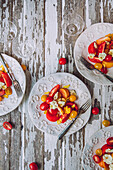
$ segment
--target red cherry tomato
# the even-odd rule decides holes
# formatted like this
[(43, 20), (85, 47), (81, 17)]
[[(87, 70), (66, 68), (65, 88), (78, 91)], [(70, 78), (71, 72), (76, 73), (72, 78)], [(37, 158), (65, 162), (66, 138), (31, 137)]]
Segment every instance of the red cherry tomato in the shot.
[(61, 65), (65, 65), (67, 61), (66, 60), (65, 58), (60, 58), (59, 61), (60, 66)]
[(108, 152), (105, 151), (108, 149), (112, 150), (110, 149), (113, 149), (113, 146), (111, 146), (107, 144), (106, 144), (104, 145), (103, 145), (101, 149), (102, 149), (102, 153), (104, 154)]
[(3, 127), (7, 130), (11, 130), (12, 129), (12, 125), (8, 122), (4, 122), (3, 125)]
[(112, 60), (112, 56), (111, 55), (107, 55), (105, 58), (105, 61), (111, 61)]
[(49, 94), (49, 96), (53, 97), (58, 90), (60, 89), (60, 85), (58, 84), (54, 87), (53, 87)]
[(93, 107), (95, 108), (92, 108), (92, 114), (97, 115), (99, 113), (99, 109), (97, 107)]
[(97, 46), (97, 43), (95, 41), (91, 43), (88, 48), (88, 53), (91, 54), (95, 54), (96, 53), (96, 49), (94, 45), (94, 42)]
[(56, 115), (58, 113), (58, 109), (53, 109), (49, 108), (49, 112), (53, 115)]
[(1, 89), (0, 92), (0, 96), (3, 96), (5, 94), (5, 90)]
[(47, 110), (49, 107), (49, 105), (45, 102), (44, 102), (40, 105), (40, 109), (43, 111)]
[(47, 109), (46, 118), (50, 121), (55, 122), (59, 119), (59, 115), (54, 115), (50, 114), (50, 113)]
[(102, 68), (103, 69), (99, 70), (105, 74), (107, 74), (108, 71), (106, 67), (102, 67)]
[(113, 147), (113, 137), (109, 137), (106, 141), (108, 145), (112, 145)]
[(30, 169), (31, 170), (38, 170), (38, 167), (36, 163), (34, 162), (33, 162), (29, 165)]
[(102, 160), (101, 159), (98, 155), (94, 155), (93, 158), (93, 160), (97, 163), (98, 163)]
[(46, 103), (49, 104), (51, 104), (49, 103), (53, 101), (53, 97), (49, 96), (46, 98)]
[(5, 83), (3, 78), (1, 76), (0, 78), (0, 82), (1, 82)]
[(106, 42), (101, 43), (98, 47), (98, 53), (97, 53), (99, 56), (99, 53), (103, 53), (105, 48)]
[(12, 82), (8, 74), (4, 72), (1, 73), (3, 80), (4, 78), (4, 81), (8, 88), (9, 87), (12, 85)]

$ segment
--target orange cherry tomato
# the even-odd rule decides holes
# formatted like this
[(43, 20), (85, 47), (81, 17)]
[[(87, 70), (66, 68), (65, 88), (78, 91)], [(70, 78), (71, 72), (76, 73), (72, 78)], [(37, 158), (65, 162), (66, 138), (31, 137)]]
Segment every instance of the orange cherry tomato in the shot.
[(75, 118), (77, 115), (77, 111), (73, 110), (72, 111), (70, 114), (70, 117), (73, 118)]
[(102, 64), (100, 63), (95, 63), (94, 67), (99, 70), (102, 68)]
[(74, 95), (70, 95), (69, 98), (70, 102), (74, 102), (76, 100), (76, 96)]
[(3, 127), (7, 130), (11, 130), (12, 129), (12, 125), (8, 122), (4, 122), (3, 125)]
[(100, 148), (95, 151), (96, 155), (101, 156), (102, 154), (102, 150)]
[(103, 120), (102, 124), (106, 127), (108, 127), (110, 125), (110, 121), (108, 120)]
[(49, 96), (45, 95), (42, 95), (41, 98), (42, 101), (45, 102), (46, 102), (46, 98)]

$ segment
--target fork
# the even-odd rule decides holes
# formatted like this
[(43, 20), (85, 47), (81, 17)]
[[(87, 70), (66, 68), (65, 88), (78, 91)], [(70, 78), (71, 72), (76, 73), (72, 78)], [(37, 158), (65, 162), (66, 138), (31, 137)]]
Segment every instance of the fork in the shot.
[(71, 121), (69, 125), (65, 127), (65, 128), (58, 136), (58, 140), (62, 139), (63, 136), (67, 133), (70, 128), (74, 123), (75, 121), (79, 116), (81, 114), (85, 113), (90, 106), (91, 105), (91, 101), (89, 98), (80, 108), (77, 116)]
[(16, 93), (19, 98), (22, 94), (23, 93), (20, 85), (18, 81), (16, 80), (14, 75), (11, 69), (1, 54), (0, 55), (0, 59), (3, 64), (4, 67), (12, 81), (12, 83), (14, 87)]

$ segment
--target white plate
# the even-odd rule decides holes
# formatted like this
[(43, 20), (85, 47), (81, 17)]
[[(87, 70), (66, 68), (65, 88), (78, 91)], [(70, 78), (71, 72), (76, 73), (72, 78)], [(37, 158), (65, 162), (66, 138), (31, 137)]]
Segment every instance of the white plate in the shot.
[(83, 164), (84, 170), (90, 170), (95, 169), (99, 167), (99, 165), (94, 162), (92, 156), (93, 158), (93, 156), (95, 153), (96, 149), (101, 148), (105, 143), (106, 145), (106, 142), (107, 138), (112, 137), (113, 137), (113, 126), (108, 126), (110, 127), (107, 127), (98, 131), (91, 136), (90, 139), (89, 138), (84, 148), (83, 155)]
[[(109, 85), (113, 83), (111, 82), (107, 79), (100, 73), (99, 73), (96, 71), (91, 71), (84, 66), (80, 61), (80, 57), (82, 56), (88, 60), (87, 58), (88, 54), (88, 47), (90, 44), (92, 42), (110, 33), (113, 33), (113, 24), (107, 23), (99, 23), (92, 25), (85, 30), (79, 37), (76, 42), (74, 50), (74, 54), (76, 66), (78, 70), (84, 77), (93, 82), (98, 84)], [(113, 77), (113, 67), (108, 69), (108, 73), (107, 74)]]
[[(18, 62), (18, 61), (11, 57), (5, 54), (2, 54), (4, 58), (7, 62), (10, 67), (11, 67), (12, 71), (13, 72), (15, 77), (18, 81), (19, 82), (23, 92), (22, 96), (18, 98), (14, 89), (13, 85), (11, 86), (12, 90), (12, 95), (8, 95), (10, 96), (8, 98), (4, 98), (3, 101), (0, 101), (0, 116), (6, 115), (8, 113), (12, 111), (18, 107), (22, 100), (25, 92), (26, 84), (26, 79), (25, 74), (22, 68)], [(2, 65), (2, 63), (0, 60), (0, 65)]]
[[(42, 131), (50, 134), (57, 135), (61, 132), (70, 121), (71, 120), (66, 121), (66, 122), (59, 125), (58, 126), (57, 122), (52, 122), (48, 121), (45, 114), (40, 109), (40, 105), (42, 102), (40, 98), (44, 93), (50, 91), (55, 85), (59, 84), (63, 86), (71, 84), (70, 85), (69, 89), (75, 89), (77, 93), (78, 99), (76, 102), (79, 106), (79, 107), (87, 101), (87, 99), (91, 99), (91, 97), (89, 91), (86, 86), (83, 82), (73, 75), (68, 73), (56, 73), (48, 76), (44, 77), (36, 82), (30, 94), (28, 104), (28, 109), (30, 117), (36, 127)], [(72, 134), (73, 133), (79, 130), (86, 124), (89, 119), (91, 111), (91, 106), (86, 112), (86, 113), (80, 116), (66, 135)]]

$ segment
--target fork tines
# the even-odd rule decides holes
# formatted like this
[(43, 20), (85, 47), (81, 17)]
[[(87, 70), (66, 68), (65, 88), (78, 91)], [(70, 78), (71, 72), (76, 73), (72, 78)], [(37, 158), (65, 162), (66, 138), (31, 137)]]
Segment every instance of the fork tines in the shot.
[(87, 103), (85, 103), (81, 106), (80, 110), (86, 111), (90, 106), (91, 104), (91, 100), (89, 99), (85, 102)]

